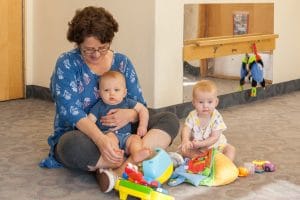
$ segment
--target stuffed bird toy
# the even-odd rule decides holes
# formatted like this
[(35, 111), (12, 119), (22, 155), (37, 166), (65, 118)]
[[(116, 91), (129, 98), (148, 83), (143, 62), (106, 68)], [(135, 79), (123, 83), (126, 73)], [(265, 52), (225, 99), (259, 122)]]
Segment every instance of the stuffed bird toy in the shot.
[(256, 97), (256, 89), (258, 82), (264, 89), (265, 87), (265, 81), (263, 73), (263, 62), (261, 58), (258, 54), (252, 55), (250, 55), (246, 54), (242, 61), (242, 64), (240, 74), (240, 90), (241, 90), (245, 89), (243, 87), (245, 83), (245, 79), (248, 78), (251, 83), (251, 92), (250, 96), (255, 97)]

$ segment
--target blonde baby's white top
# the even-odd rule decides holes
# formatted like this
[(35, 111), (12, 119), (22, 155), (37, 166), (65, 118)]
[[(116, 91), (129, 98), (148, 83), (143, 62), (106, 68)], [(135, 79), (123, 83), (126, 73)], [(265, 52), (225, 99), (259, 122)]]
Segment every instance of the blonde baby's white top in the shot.
[[(199, 118), (196, 110), (191, 111), (187, 117), (185, 121), (185, 125), (189, 127), (191, 129), (193, 138), (197, 140), (203, 140), (207, 139), (210, 135), (212, 131), (224, 131), (228, 128), (227, 127), (220, 113), (215, 109), (212, 114), (208, 125), (204, 128), (199, 125), (201, 125), (201, 121)], [(212, 146), (216, 148), (220, 146), (227, 143), (226, 137), (222, 133), (219, 138), (219, 140)]]

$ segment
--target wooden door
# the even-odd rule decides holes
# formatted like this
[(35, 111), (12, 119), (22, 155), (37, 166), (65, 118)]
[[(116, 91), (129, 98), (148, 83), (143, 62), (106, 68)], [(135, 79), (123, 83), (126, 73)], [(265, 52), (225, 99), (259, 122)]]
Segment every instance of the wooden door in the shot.
[(23, 0), (0, 0), (0, 101), (22, 98), (24, 97), (24, 84), (23, 61)]

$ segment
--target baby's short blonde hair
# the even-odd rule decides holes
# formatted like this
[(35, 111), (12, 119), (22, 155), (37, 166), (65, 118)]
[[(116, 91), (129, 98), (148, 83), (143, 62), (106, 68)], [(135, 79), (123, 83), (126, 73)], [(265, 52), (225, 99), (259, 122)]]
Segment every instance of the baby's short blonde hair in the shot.
[(193, 97), (195, 97), (198, 91), (199, 92), (210, 92), (215, 93), (216, 97), (217, 95), (217, 87), (215, 83), (213, 81), (209, 80), (200, 80), (200, 81), (196, 83), (193, 87)]
[(101, 81), (105, 81), (105, 80), (113, 78), (123, 82), (126, 86), (126, 81), (124, 76), (121, 72), (115, 71), (109, 71), (105, 72), (104, 74), (102, 74), (99, 82), (101, 85)]

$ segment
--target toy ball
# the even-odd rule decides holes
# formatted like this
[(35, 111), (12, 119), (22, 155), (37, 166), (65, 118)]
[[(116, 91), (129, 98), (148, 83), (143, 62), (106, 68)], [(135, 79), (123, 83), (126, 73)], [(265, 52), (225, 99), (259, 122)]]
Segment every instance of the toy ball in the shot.
[(155, 155), (150, 159), (143, 161), (142, 164), (143, 172), (145, 177), (149, 177), (152, 178), (162, 184), (168, 180), (171, 176), (173, 171), (173, 163), (170, 157), (166, 151), (160, 148), (156, 148), (155, 151)]
[(239, 172), (238, 176), (241, 177), (245, 177), (249, 175), (249, 172), (247, 168), (245, 167), (240, 167), (238, 168)]

